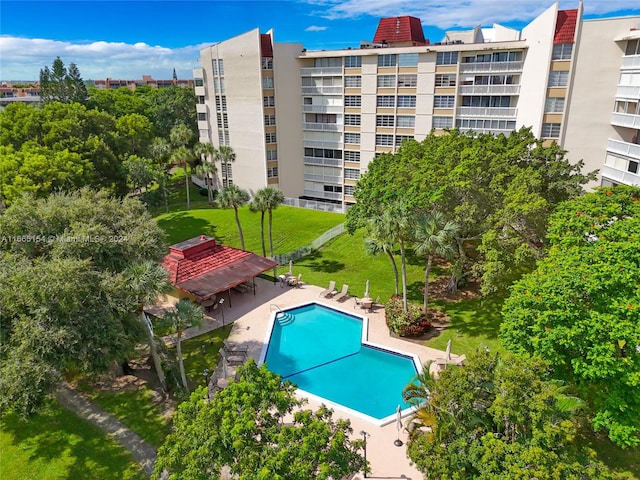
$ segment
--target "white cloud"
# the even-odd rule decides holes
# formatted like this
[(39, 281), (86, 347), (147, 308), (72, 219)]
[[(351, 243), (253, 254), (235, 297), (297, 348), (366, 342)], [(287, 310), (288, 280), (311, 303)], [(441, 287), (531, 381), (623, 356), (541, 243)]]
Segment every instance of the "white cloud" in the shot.
[(38, 80), (40, 69), (51, 64), (56, 56), (60, 56), (65, 64), (76, 63), (84, 79), (141, 79), (143, 74), (148, 74), (157, 79), (167, 79), (171, 78), (174, 67), (179, 78), (183, 79), (192, 78), (192, 68), (199, 66), (199, 50), (210, 44), (196, 45), (173, 49), (144, 43), (129, 44), (120, 42), (109, 42), (99, 41), (87, 43), (75, 43), (44, 39), (18, 37), (6, 35), (0, 37), (0, 80)]
[[(320, 8), (314, 13), (320, 17), (331, 19), (340, 19), (356, 17), (362, 15), (370, 15), (376, 17), (386, 17), (404, 15), (410, 15), (420, 18), (424, 24), (444, 29), (455, 27), (489, 26), (494, 23), (527, 22), (531, 20), (555, 3), (553, 0), (467, 0), (457, 3), (455, 7), (449, 2), (431, 0), (418, 2), (414, 0), (305, 0), (310, 4)], [(639, 10), (638, 0), (585, 0), (584, 5), (584, 15), (592, 14), (603, 15), (627, 9)], [(578, 0), (561, 0), (560, 9), (574, 9), (578, 7)]]
[(313, 25), (306, 28), (305, 31), (310, 32), (324, 31), (328, 29), (328, 27), (324, 26), (317, 26)]

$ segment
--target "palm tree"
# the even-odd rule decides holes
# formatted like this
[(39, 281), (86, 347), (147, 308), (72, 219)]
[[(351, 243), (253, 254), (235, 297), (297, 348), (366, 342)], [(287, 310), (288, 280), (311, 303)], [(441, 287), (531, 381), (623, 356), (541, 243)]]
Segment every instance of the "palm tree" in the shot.
[(431, 401), (431, 395), (436, 381), (430, 373), (430, 368), (433, 361), (427, 361), (423, 367), (423, 372), (415, 376), (410, 383), (405, 386), (402, 393), (404, 401), (412, 405), (415, 409), (411, 422), (408, 427), (410, 436), (413, 437), (426, 433), (432, 435), (436, 432), (437, 426), (436, 417)]
[(260, 228), (261, 236), (262, 256), (266, 257), (266, 251), (264, 231), (264, 220), (267, 209), (266, 199), (262, 189), (257, 191), (254, 197), (251, 201), (250, 206), (250, 210), (254, 212), (261, 212)]
[(229, 186), (229, 181), (228, 168), (229, 164), (235, 161), (235, 154), (233, 150), (230, 146), (221, 146), (213, 153), (215, 161), (220, 161), (222, 166), (223, 176), (223, 187)]
[(187, 203), (187, 209), (190, 209), (190, 192), (189, 169), (190, 163), (193, 159), (194, 153), (187, 147), (194, 133), (184, 124), (179, 124), (171, 129), (170, 134), (170, 140), (173, 147), (173, 152), (171, 155), (171, 161), (178, 165), (182, 165), (184, 169)]
[(160, 190), (161, 189), (165, 206), (165, 210), (168, 214), (169, 209), (168, 204), (168, 190), (167, 186), (168, 180), (168, 164), (171, 148), (167, 140), (157, 136), (153, 141), (150, 148), (151, 155), (157, 164), (156, 172)]
[(189, 389), (185, 372), (181, 348), (181, 341), (184, 330), (189, 327), (194, 326), (200, 327), (203, 322), (203, 310), (201, 306), (192, 302), (187, 299), (181, 299), (175, 306), (173, 311), (166, 312), (164, 318), (171, 323), (172, 328), (176, 335), (176, 348), (181, 378), (184, 388)]
[(249, 200), (249, 194), (235, 185), (229, 185), (231, 186), (224, 187), (220, 193), (217, 200), (221, 208), (234, 208), (235, 218), (243, 251), (245, 248), (244, 238), (238, 214), (238, 207), (246, 204)]
[(125, 271), (128, 287), (136, 299), (137, 305), (136, 313), (144, 328), (147, 333), (151, 354), (159, 381), (163, 389), (166, 389), (166, 382), (160, 359), (156, 347), (154, 335), (147, 321), (146, 315), (144, 311), (144, 306), (154, 303), (157, 299), (159, 295), (167, 293), (171, 291), (172, 287), (168, 280), (167, 272), (162, 266), (151, 261), (146, 261), (132, 264), (127, 267)]
[(427, 262), (425, 271), (424, 290), (424, 315), (427, 316), (429, 278), (434, 254), (446, 258), (450, 258), (455, 252), (453, 245), (453, 241), (458, 231), (458, 225), (452, 221), (445, 221), (444, 217), (438, 210), (434, 212), (422, 215), (417, 220), (415, 231), (415, 251), (418, 255), (427, 257)]
[(412, 238), (412, 225), (413, 215), (406, 200), (402, 199), (392, 201), (388, 204), (380, 220), (383, 224), (386, 232), (388, 232), (388, 238), (394, 242), (398, 242), (400, 247), (403, 296), (403, 311), (408, 312), (407, 295), (406, 258), (406, 245)]
[(216, 150), (210, 143), (198, 142), (194, 147), (194, 154), (201, 159), (201, 164), (196, 169), (196, 173), (202, 176), (206, 179), (208, 198), (208, 202), (212, 205), (214, 198), (212, 188), (213, 180), (217, 171), (214, 161), (213, 156)]
[(268, 214), (269, 228), (269, 232), (270, 254), (272, 258), (274, 255), (273, 245), (272, 230), (272, 223), (273, 211), (280, 205), (284, 202), (284, 195), (282, 191), (276, 188), (272, 187), (266, 187), (262, 189)]
[(365, 252), (374, 256), (384, 253), (388, 256), (394, 272), (395, 288), (395, 295), (398, 295), (399, 291), (399, 274), (396, 261), (393, 253), (394, 249), (394, 245), (386, 226), (382, 220), (383, 217), (375, 217), (369, 221), (367, 227), (368, 235), (365, 239)]

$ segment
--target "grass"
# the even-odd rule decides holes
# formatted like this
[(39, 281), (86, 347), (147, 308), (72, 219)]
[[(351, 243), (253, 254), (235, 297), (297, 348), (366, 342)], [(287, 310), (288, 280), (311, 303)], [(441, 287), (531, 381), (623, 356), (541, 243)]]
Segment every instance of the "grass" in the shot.
[(52, 401), (43, 412), (26, 421), (11, 413), (4, 414), (0, 423), (0, 479), (5, 480), (63, 480), (105, 479), (112, 478), (135, 480), (146, 478), (140, 467), (122, 447), (96, 427), (60, 407)]
[(203, 373), (207, 368), (209, 372), (213, 372), (218, 362), (219, 356), (219, 350), (222, 346), (224, 340), (229, 336), (232, 326), (231, 324), (224, 327), (206, 333), (197, 337), (182, 341), (182, 350), (186, 375), (192, 391), (199, 385), (206, 385), (207, 380)]

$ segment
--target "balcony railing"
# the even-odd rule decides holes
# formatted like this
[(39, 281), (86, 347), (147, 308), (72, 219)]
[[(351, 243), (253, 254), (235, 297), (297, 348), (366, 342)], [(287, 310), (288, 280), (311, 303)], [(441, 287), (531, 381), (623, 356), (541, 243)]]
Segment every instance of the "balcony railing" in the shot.
[(312, 197), (329, 199), (336, 200), (342, 200), (343, 194), (339, 192), (326, 192), (322, 191), (310, 190), (304, 189), (304, 195), (307, 196)]
[(204, 104), (196, 104), (196, 112), (199, 113), (206, 113), (207, 111), (207, 106)]
[(195, 95), (198, 96), (205, 96), (206, 92), (205, 91), (205, 87), (203, 86), (196, 86), (195, 89)]
[(329, 123), (315, 123), (303, 122), (303, 130), (324, 131), (331, 131), (335, 132), (342, 131), (343, 124)]
[(640, 86), (618, 86), (616, 93), (616, 97), (623, 98), (636, 99), (640, 99)]
[(640, 115), (619, 113), (615, 113), (612, 115), (612, 119), (611, 123), (614, 125), (630, 128), (640, 129)]
[(513, 107), (461, 107), (457, 109), (457, 115), (460, 116), (487, 117), (516, 117), (517, 109)]
[(489, 134), (496, 135), (503, 134), (508, 135), (515, 130), (511, 129), (487, 128), (473, 128), (459, 127), (460, 132), (467, 132), (472, 131), (479, 134)]
[(304, 147), (314, 148), (337, 149), (342, 149), (342, 142), (321, 141), (317, 141), (303, 140)]
[(523, 67), (523, 61), (513, 61), (509, 62), (488, 62), (466, 63), (460, 63), (460, 72), (466, 73), (471, 72), (493, 72), (516, 71), (521, 71)]
[(342, 184), (342, 179), (340, 176), (328, 175), (316, 174), (304, 173), (304, 181), (311, 181), (324, 183), (337, 184)]
[(327, 76), (325, 75), (334, 76), (338, 76), (342, 75), (342, 67), (313, 67), (309, 68), (301, 68), (301, 76)]
[(464, 95), (473, 95), (496, 94), (508, 94), (515, 95), (519, 94), (520, 90), (520, 85), (475, 85), (467, 86), (469, 85), (459, 86), (459, 94)]
[(328, 158), (311, 157), (305, 156), (304, 159), (304, 164), (309, 165), (317, 165), (335, 167), (342, 167), (342, 159)]
[(624, 56), (623, 59), (622, 65), (622, 69), (631, 69), (640, 68), (640, 55), (633, 55), (629, 56)]
[(623, 155), (632, 158), (636, 160), (640, 160), (640, 145), (636, 144), (613, 139), (609, 139), (608, 142), (607, 151), (614, 153)]
[(609, 165), (604, 165), (602, 171), (602, 176), (610, 179), (617, 183), (636, 186), (640, 186), (640, 175), (634, 174), (630, 172), (621, 170), (618, 169)]
[(303, 112), (308, 113), (342, 113), (344, 106), (316, 105), (303, 105)]
[(342, 94), (344, 88), (340, 86), (302, 86), (302, 94), (320, 94), (324, 95), (337, 94)]

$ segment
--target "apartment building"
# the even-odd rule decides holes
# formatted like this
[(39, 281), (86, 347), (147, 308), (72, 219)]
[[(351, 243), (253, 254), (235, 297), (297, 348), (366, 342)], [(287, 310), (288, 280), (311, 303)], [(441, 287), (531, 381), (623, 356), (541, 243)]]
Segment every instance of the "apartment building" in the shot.
[(495, 24), (489, 28), (447, 32), (443, 41), (432, 43), (425, 38), (419, 18), (407, 16), (381, 19), (372, 41), (362, 43), (359, 47), (337, 50), (308, 51), (300, 44), (274, 42), (273, 31), (262, 34), (256, 29), (201, 50), (201, 67), (194, 70), (200, 140), (233, 147), (236, 161), (223, 166), (222, 185), (236, 184), (252, 192), (267, 185), (277, 186), (295, 203), (328, 210), (345, 211), (354, 201), (354, 185), (377, 154), (397, 151), (406, 139), (422, 140), (433, 128), (437, 133), (456, 126), (464, 131), (500, 134), (528, 125), (540, 139), (557, 142), (569, 151), (570, 160), (585, 160), (585, 170), (602, 169), (601, 183), (640, 183), (637, 169), (640, 153), (638, 144), (640, 83), (639, 16), (583, 21), (581, 2), (575, 10), (559, 10), (556, 2), (520, 31)]

